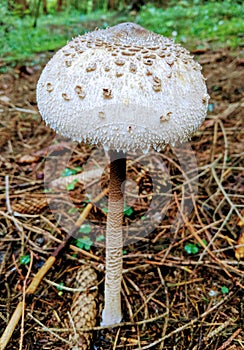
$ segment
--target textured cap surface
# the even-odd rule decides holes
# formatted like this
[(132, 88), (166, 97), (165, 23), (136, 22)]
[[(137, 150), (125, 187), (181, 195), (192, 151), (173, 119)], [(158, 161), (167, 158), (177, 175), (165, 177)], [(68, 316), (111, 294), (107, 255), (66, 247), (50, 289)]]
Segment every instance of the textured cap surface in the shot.
[(194, 60), (186, 50), (169, 39), (149, 31), (134, 23), (123, 23), (113, 27), (88, 33), (74, 39), (56, 53), (43, 70), (37, 86), (37, 100), (39, 109), (43, 118), (56, 132), (73, 140), (100, 144), (106, 149), (128, 150), (141, 149), (146, 152), (151, 146), (158, 151), (166, 144), (174, 145), (178, 141), (185, 141), (200, 125), (205, 117), (209, 98), (200, 65)]

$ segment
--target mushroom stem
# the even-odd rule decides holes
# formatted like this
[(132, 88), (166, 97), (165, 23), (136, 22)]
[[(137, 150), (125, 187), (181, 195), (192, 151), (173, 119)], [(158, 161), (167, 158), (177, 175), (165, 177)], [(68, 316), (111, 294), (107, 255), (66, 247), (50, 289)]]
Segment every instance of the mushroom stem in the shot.
[(110, 151), (110, 174), (109, 191), (108, 210), (106, 234), (106, 266), (105, 287), (105, 291), (104, 295), (105, 301), (104, 309), (102, 315), (102, 320), (101, 325), (107, 326), (118, 323), (122, 320), (121, 303), (121, 291), (122, 267), (123, 227), (122, 228), (123, 221), (124, 203), (123, 188), (126, 177), (126, 155), (122, 152)]

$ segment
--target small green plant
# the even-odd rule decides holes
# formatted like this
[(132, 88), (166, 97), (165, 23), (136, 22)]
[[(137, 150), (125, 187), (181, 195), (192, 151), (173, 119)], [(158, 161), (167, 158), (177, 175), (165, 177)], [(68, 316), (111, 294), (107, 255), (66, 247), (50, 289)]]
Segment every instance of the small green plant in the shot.
[(30, 255), (25, 255), (21, 256), (19, 260), (21, 265), (26, 265), (30, 263), (31, 259)]
[(124, 215), (128, 217), (129, 217), (134, 213), (134, 209), (130, 206), (126, 206), (125, 204), (124, 209)]
[[(188, 243), (184, 246), (184, 250), (189, 254), (193, 254), (193, 255), (198, 253), (199, 252), (199, 248), (203, 247), (202, 246), (198, 241), (195, 245), (195, 243)], [(205, 246), (207, 245), (207, 241), (204, 239), (203, 238), (202, 242), (204, 245)]]
[(78, 248), (88, 250), (86, 251), (90, 250), (91, 246), (92, 246), (93, 242), (88, 236), (83, 236), (82, 238), (78, 238), (75, 243), (75, 244)]
[(91, 232), (92, 230), (91, 225), (87, 224), (82, 224), (79, 229), (79, 232), (82, 233), (87, 234)]
[(228, 294), (229, 292), (229, 288), (225, 286), (222, 286), (221, 289), (222, 294)]
[(63, 294), (63, 290), (64, 282), (60, 282), (58, 286), (56, 287), (59, 292), (58, 293), (59, 296), (62, 296)]
[(83, 234), (85, 235), (75, 240), (74, 244), (79, 248), (81, 249), (90, 250), (91, 246), (92, 246), (93, 242), (88, 235), (92, 230), (92, 229), (91, 225), (87, 224), (82, 224), (80, 227), (78, 232)]
[(61, 177), (64, 177), (74, 175), (81, 171), (82, 169), (82, 167), (78, 167), (80, 166), (70, 169), (72, 168), (65, 168), (61, 175)]
[(74, 214), (78, 212), (78, 208), (74, 207), (72, 207), (68, 210), (68, 214)]
[(48, 193), (46, 194), (50, 193), (53, 193), (53, 189), (49, 188), (45, 188), (43, 191), (43, 193)]
[(105, 237), (104, 235), (100, 235), (96, 237), (96, 241), (99, 242), (100, 242), (104, 241)]
[(71, 183), (67, 184), (66, 189), (69, 191), (74, 190), (76, 186), (76, 185), (78, 182), (77, 178), (76, 180), (75, 178)]
[[(130, 206), (124, 205), (124, 215), (128, 217), (129, 217), (134, 213), (134, 209)], [(101, 208), (104, 213), (106, 214), (108, 213), (108, 209), (106, 207), (102, 207), (104, 208)]]
[(197, 245), (192, 243), (188, 243), (184, 246), (184, 250), (188, 253), (186, 254), (192, 254), (194, 255), (198, 253), (199, 251), (199, 249)]

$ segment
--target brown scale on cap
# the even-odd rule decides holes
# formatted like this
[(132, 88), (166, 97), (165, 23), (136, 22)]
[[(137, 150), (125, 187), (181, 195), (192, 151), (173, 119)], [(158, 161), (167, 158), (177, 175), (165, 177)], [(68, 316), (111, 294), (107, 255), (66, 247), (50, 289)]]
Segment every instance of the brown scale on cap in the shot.
[(209, 96), (206, 94), (202, 99), (202, 103), (205, 104), (209, 103), (208, 102)]
[(144, 60), (145, 59), (156, 59), (156, 55), (154, 54), (149, 53), (145, 55), (143, 55)]
[(160, 116), (160, 122), (164, 122), (169, 121), (172, 114), (172, 112), (168, 112), (164, 115)]
[(65, 56), (69, 56), (69, 55), (73, 54), (73, 51), (69, 49), (63, 49), (63, 52)]
[(68, 93), (62, 93), (62, 96), (64, 100), (69, 101), (70, 99), (70, 97), (66, 94)]
[(125, 64), (125, 60), (121, 59), (117, 58), (119, 59), (117, 59), (114, 61), (116, 65), (121, 66), (123, 66)]
[(135, 52), (134, 51), (124, 50), (125, 51), (121, 51), (121, 54), (124, 56), (135, 56)]
[(49, 82), (48, 81), (46, 85), (46, 89), (48, 92), (52, 92), (54, 88), (52, 84)]
[(145, 59), (144, 61), (143, 59), (143, 63), (148, 66), (154, 65), (152, 64), (154, 63), (152, 59)]
[(168, 65), (171, 66), (175, 63), (176, 59), (172, 56), (167, 56), (166, 59), (165, 59)]
[(95, 46), (98, 47), (102, 47), (104, 44), (102, 40), (98, 40), (98, 38), (95, 42)]
[(72, 59), (67, 59), (65, 60), (65, 64), (67, 67), (71, 67), (72, 63)]
[(107, 99), (111, 99), (113, 97), (112, 94), (112, 90), (107, 88), (103, 88), (103, 97)]
[(78, 86), (75, 86), (75, 91), (78, 95), (79, 94), (82, 92), (82, 87), (80, 85), (76, 85)]
[(105, 72), (109, 72), (111, 69), (111, 67), (107, 65), (104, 67)]
[(124, 73), (121, 71), (116, 71), (116, 77), (122, 77)]
[(154, 77), (153, 80), (153, 87), (154, 91), (158, 92), (161, 91), (162, 87), (162, 83), (161, 79), (157, 78), (159, 77)]
[(87, 73), (88, 72), (91, 72), (96, 70), (97, 66), (96, 62), (91, 62), (93, 63), (89, 63), (86, 68)]
[(101, 111), (98, 113), (99, 118), (104, 119), (105, 119), (105, 113)]
[(159, 49), (159, 46), (154, 46), (150, 47), (149, 45), (148, 49), (154, 51)]
[(75, 89), (75, 91), (79, 97), (79, 98), (84, 99), (86, 95), (81, 86), (80, 85), (76, 85), (74, 91)]
[(160, 51), (162, 52), (157, 53), (159, 57), (164, 58), (166, 56), (165, 51)]
[(134, 46), (130, 47), (129, 46), (128, 50), (133, 52), (137, 52), (141, 51), (141, 48), (137, 47), (132, 47)]
[(130, 63), (129, 68), (130, 72), (135, 73), (136, 73), (137, 69), (137, 65), (135, 63), (131, 62)]

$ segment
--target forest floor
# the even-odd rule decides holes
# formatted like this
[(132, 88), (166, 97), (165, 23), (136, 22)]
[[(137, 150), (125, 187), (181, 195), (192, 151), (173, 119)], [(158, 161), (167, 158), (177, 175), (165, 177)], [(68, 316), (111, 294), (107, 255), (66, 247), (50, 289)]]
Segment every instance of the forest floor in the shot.
[[(69, 349), (69, 334), (73, 334), (72, 317), (72, 305), (79, 292), (73, 291), (75, 277), (81, 265), (94, 269), (97, 276), (97, 290), (87, 288), (83, 301), (92, 293), (96, 301), (96, 307), (93, 311), (97, 325), (87, 335), (90, 339), (89, 349), (174, 349), (179, 350), (194, 349), (239, 350), (244, 348), (243, 260), (244, 256), (244, 184), (243, 180), (244, 138), (244, 62), (240, 52), (226, 49), (213, 52), (195, 52), (195, 57), (202, 65), (211, 97), (208, 116), (190, 143), (199, 168), (192, 180), (192, 169), (185, 167), (172, 149), (168, 148), (160, 154), (162, 168), (167, 170), (162, 177), (157, 175), (158, 159), (154, 162), (155, 152), (147, 157), (143, 154), (143, 162), (136, 156), (128, 164), (127, 171), (129, 177), (140, 193), (140, 201), (130, 201), (125, 222), (125, 228), (138, 222), (159, 203), (153, 203), (153, 190), (152, 181), (156, 181), (162, 196), (167, 192), (170, 200), (165, 207), (164, 217), (157, 227), (153, 227), (148, 235), (135, 240), (135, 230), (124, 251), (124, 265), (122, 303), (124, 324), (113, 329), (99, 328), (103, 299), (104, 267), (105, 258), (104, 233), (106, 217), (103, 199), (93, 207), (80, 233), (82, 238), (74, 241), (56, 261), (39, 285), (34, 295), (26, 295), (26, 289), (40, 268), (64, 238), (75, 219), (72, 215), (82, 210), (89, 200), (95, 182), (93, 177), (86, 187), (81, 180), (62, 183), (86, 169), (90, 158), (95, 165), (100, 157), (95, 155), (96, 148), (82, 144), (74, 146), (68, 141), (59, 138), (42, 122), (37, 110), (35, 91), (38, 78), (49, 54), (42, 54), (40, 63), (33, 66), (18, 66), (0, 76), (0, 295), (0, 337), (7, 325), (19, 301), (26, 300), (26, 305), (6, 349), (10, 350)], [(50, 181), (44, 173), (47, 168), (49, 176), (53, 165), (58, 169), (58, 159), (70, 151), (61, 175), (61, 189), (50, 189)], [(184, 214), (183, 205), (188, 198), (192, 201), (192, 210)], [(176, 212), (181, 212), (182, 224), (175, 224)], [(189, 188), (194, 181), (198, 188), (193, 195)], [(193, 157), (187, 146), (182, 157)], [(105, 172), (103, 177), (103, 188), (107, 185)], [(52, 161), (48, 166), (47, 154)]]

